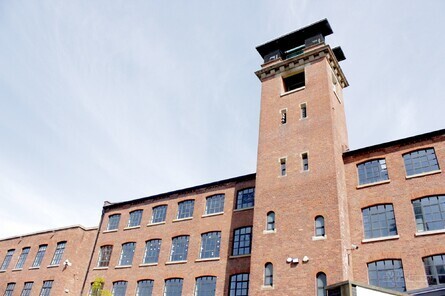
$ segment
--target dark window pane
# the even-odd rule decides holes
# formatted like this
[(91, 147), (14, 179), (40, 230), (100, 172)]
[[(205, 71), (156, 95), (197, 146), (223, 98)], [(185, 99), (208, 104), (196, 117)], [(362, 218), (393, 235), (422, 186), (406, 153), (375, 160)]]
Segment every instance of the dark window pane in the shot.
[(53, 283), (53, 281), (44, 281), (43, 284), (40, 294), (40, 296), (50, 296), (51, 290)]
[(404, 277), (403, 268), (401, 260), (383, 260), (379, 261), (368, 263), (368, 268), (369, 284), (402, 292), (406, 291), (405, 281)]
[(142, 280), (137, 282), (137, 289), (136, 296), (152, 296), (152, 293), (154, 281), (152, 280)]
[(185, 201), (178, 203), (178, 212), (177, 219), (181, 219), (188, 218), (193, 216), (194, 208), (194, 200), (189, 200)]
[(283, 78), (284, 88), (286, 92), (289, 91), (305, 86), (305, 73), (303, 72), (290, 76), (285, 78)]
[(12, 250), (8, 250), (2, 264), (0, 268), (0, 270), (6, 270), (8, 267), (13, 255), (15, 251), (14, 249), (10, 249)]
[(128, 243), (126, 243), (122, 245), (122, 250), (121, 257), (119, 263), (119, 265), (132, 265), (133, 256), (134, 256), (135, 247), (136, 243), (132, 242)]
[(113, 285), (112, 295), (115, 296), (124, 296), (126, 295), (127, 283), (126, 281), (117, 281), (119, 282), (114, 282)]
[(249, 280), (249, 274), (236, 274), (231, 276), (230, 281), (230, 285), (229, 296), (247, 296), (248, 294)]
[(445, 208), (443, 205), (445, 198), (445, 196), (434, 196), (426, 197), (412, 201), (416, 222), (416, 227), (419, 232), (436, 230), (445, 229)]
[(129, 221), (127, 226), (130, 227), (132, 227), (139, 226), (141, 222), (142, 216), (143, 211), (141, 210), (131, 211)]
[(238, 191), (236, 207), (236, 209), (239, 209), (253, 207), (254, 205), (254, 193), (255, 189), (253, 188), (249, 188), (247, 189), (246, 189)]
[(182, 294), (183, 279), (177, 278), (173, 278), (175, 279), (169, 279), (165, 281), (165, 283), (164, 296), (181, 296)]
[(23, 268), (23, 266), (29, 253), (30, 249), (30, 247), (25, 247), (27, 248), (23, 248), (16, 265), (15, 268), (15, 269), (19, 269)]
[(393, 208), (392, 204), (387, 204), (383, 205), (379, 205), (370, 207), (362, 210), (365, 237), (366, 239), (373, 238), (388, 236), (397, 235), (397, 231)]
[(251, 250), (251, 243), (252, 235), (251, 233), (252, 227), (242, 227), (244, 228), (239, 228), (234, 231), (233, 242), (232, 255), (236, 256), (239, 255), (243, 255), (250, 254)]
[(113, 247), (109, 245), (110, 246), (102, 246), (100, 249), (98, 264), (98, 267), (104, 267), (109, 266), (109, 264), (112, 252)]
[(215, 258), (219, 257), (220, 253), (221, 233), (222, 232), (209, 232), (211, 233), (206, 233), (201, 235), (201, 247), (200, 258)]
[(224, 194), (220, 194), (208, 197), (207, 196), (206, 203), (206, 214), (210, 214), (223, 212), (224, 210), (224, 201), (225, 197)]
[(439, 254), (441, 255), (437, 255), (423, 258), (426, 273), (427, 279), (429, 286), (437, 285), (441, 284), (445, 284), (445, 254)]
[(211, 276), (208, 276), (204, 277), (200, 277), (196, 279), (196, 287), (195, 296), (215, 296), (216, 286), (216, 279), (218, 278)]
[(156, 239), (154, 240), (150, 240), (146, 242), (145, 254), (143, 263), (157, 263), (158, 261), (161, 244), (161, 240), (160, 239)]
[(172, 243), (172, 247), (171, 252), (170, 261), (183, 261), (187, 260), (189, 236), (181, 236), (173, 238)]
[(53, 258), (50, 264), (51, 265), (56, 265), (60, 264), (60, 262), (62, 258), (65, 248), (66, 244), (66, 242), (59, 242), (57, 245)]
[(166, 217), (166, 213), (167, 207), (166, 205), (161, 205), (163, 206), (158, 206), (153, 208), (152, 221), (152, 223), (157, 223), (164, 222)]
[(381, 181), (388, 180), (388, 176), (386, 164), (386, 159), (379, 159), (370, 161), (357, 165), (358, 172), (359, 178), (359, 185), (367, 184)]
[(37, 253), (34, 261), (32, 265), (32, 267), (38, 267), (40, 266), (46, 251), (47, 247), (47, 245), (43, 245), (39, 246), (39, 249)]
[(109, 222), (108, 220), (107, 230), (113, 230), (118, 229), (120, 218), (120, 214), (109, 215)]
[(434, 148), (429, 148), (427, 149), (419, 150), (409, 153), (403, 155), (405, 166), (407, 176), (409, 176), (437, 170), (439, 170), (439, 167)]
[(13, 294), (14, 289), (16, 284), (14, 283), (8, 283), (5, 291), (4, 296), (12, 296)]

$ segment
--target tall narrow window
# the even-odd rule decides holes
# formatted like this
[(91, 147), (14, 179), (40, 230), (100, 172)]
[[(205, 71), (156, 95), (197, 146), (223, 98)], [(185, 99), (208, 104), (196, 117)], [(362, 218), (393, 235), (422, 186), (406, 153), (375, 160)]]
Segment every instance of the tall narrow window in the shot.
[(249, 275), (248, 273), (245, 273), (241, 274), (236, 274), (231, 276), (230, 281), (230, 287), (229, 296), (248, 296), (249, 294)]
[(300, 118), (302, 119), (307, 118), (307, 107), (306, 103), (304, 103), (300, 105)]
[(157, 263), (158, 261), (161, 245), (161, 239), (154, 239), (146, 242), (146, 246), (145, 250), (144, 261), (143, 263), (147, 264), (152, 263)]
[(327, 289), (326, 291), (327, 281), (326, 276), (324, 273), (320, 272), (321, 273), (318, 273), (316, 277), (317, 285), (317, 296), (327, 296)]
[(14, 283), (8, 283), (5, 291), (4, 296), (12, 296), (13, 294), (14, 289), (16, 284)]
[(105, 245), (107, 246), (101, 246), (100, 249), (99, 257), (98, 262), (98, 267), (105, 267), (109, 266), (109, 264), (112, 252), (113, 246), (109, 245)]
[(315, 236), (319, 237), (324, 236), (325, 236), (325, 228), (324, 217), (322, 216), (317, 216), (315, 219)]
[(403, 155), (404, 162), (407, 176), (410, 176), (424, 173), (432, 171), (439, 170), (439, 166), (437, 158), (435, 152), (434, 148), (430, 148), (428, 149), (424, 149), (411, 152)]
[(167, 206), (166, 205), (162, 205), (153, 208), (152, 218), (152, 222), (150, 223), (160, 223), (165, 221), (166, 216)]
[(359, 185), (368, 184), (388, 180), (388, 175), (386, 163), (386, 159), (377, 159), (369, 161), (357, 165), (359, 180)]
[(267, 223), (266, 230), (271, 231), (275, 230), (275, 213), (272, 211), (267, 213)]
[(46, 251), (47, 247), (47, 245), (40, 245), (37, 253), (33, 263), (32, 266), (33, 267), (38, 267), (40, 266)]
[(204, 259), (205, 258), (218, 258), (220, 255), (221, 233), (221, 232), (217, 231), (219, 232), (213, 232), (205, 233), (201, 235), (201, 247), (200, 258)]
[(66, 244), (66, 242), (59, 242), (57, 245), (53, 258), (50, 264), (51, 265), (56, 265), (60, 264), (60, 262), (62, 258), (65, 248)]
[(173, 238), (172, 243), (172, 247), (171, 252), (170, 261), (186, 261), (187, 259), (188, 250), (189, 236), (181, 236)]
[(114, 230), (118, 229), (120, 218), (121, 215), (119, 214), (109, 215), (109, 222), (108, 220), (107, 230)]
[(244, 227), (236, 229), (235, 229), (233, 237), (233, 241), (232, 254), (234, 256), (243, 255), (251, 254), (252, 229), (251, 226), (247, 227)]
[(366, 239), (397, 235), (397, 231), (396, 222), (394, 214), (393, 205), (391, 204), (385, 204), (381, 205), (378, 205), (362, 209), (363, 218), (364, 232)]
[(22, 269), (23, 267), (30, 250), (30, 247), (26, 247), (22, 249), (22, 253), (20, 254), (19, 258), (15, 267), (15, 269)]
[(368, 272), (369, 284), (377, 286), (402, 292), (406, 291), (406, 288), (402, 263), (402, 260), (383, 260), (379, 261), (368, 263)]
[(112, 295), (115, 296), (124, 296), (126, 295), (127, 283), (126, 281), (116, 281), (118, 282), (114, 282), (113, 285)]
[(438, 230), (445, 229), (445, 195), (441, 195), (437, 196), (431, 196), (418, 199), (412, 202), (416, 221), (417, 230), (418, 232)]
[(224, 194), (218, 194), (216, 195), (210, 196), (206, 198), (206, 212), (204, 213), (209, 214), (220, 213), (224, 211), (224, 201), (225, 197)]
[(305, 73), (303, 72), (301, 72), (294, 75), (283, 78), (284, 89), (286, 93), (287, 92), (292, 90), (301, 88), (305, 86)]
[(165, 280), (164, 296), (180, 296), (182, 295), (183, 279), (181, 278), (171, 278), (173, 279), (169, 279)]
[(40, 296), (50, 296), (53, 283), (53, 281), (44, 281), (43, 284), (40, 294)]
[(32, 285), (33, 287), (33, 282), (25, 282), (23, 289), (20, 296), (29, 296), (31, 295)]
[(429, 286), (437, 285), (441, 284), (445, 284), (445, 254), (438, 254), (440, 255), (436, 255), (423, 258), (424, 265)]
[(281, 176), (286, 176), (286, 158), (281, 158), (280, 161), (280, 172)]
[(284, 109), (280, 111), (281, 117), (281, 124), (286, 124), (287, 122), (287, 111), (288, 110)]
[(303, 171), (307, 171), (309, 170), (309, 166), (308, 155), (307, 153), (303, 153), (302, 155), (301, 153), (302, 163), (302, 167)]
[(264, 275), (264, 286), (273, 286), (273, 264), (269, 262), (265, 264)]
[(140, 225), (142, 217), (143, 210), (137, 210), (130, 212), (130, 215), (127, 227), (135, 227)]
[(153, 280), (141, 280), (137, 282), (137, 289), (136, 296), (152, 296), (152, 293), (154, 282)]
[(193, 216), (194, 208), (194, 200), (188, 200), (178, 203), (178, 210), (177, 219), (180, 219), (189, 218)]
[(130, 242), (122, 245), (122, 250), (120, 259), (119, 264), (121, 266), (125, 266), (132, 265), (133, 256), (134, 256), (135, 247), (136, 243), (134, 242)]
[(195, 296), (215, 296), (216, 288), (216, 280), (217, 278), (213, 276), (203, 276), (205, 277), (200, 277), (196, 278), (196, 281)]
[(0, 268), (0, 270), (5, 270), (7, 269), (9, 265), (13, 255), (15, 251), (14, 249), (10, 249), (12, 250), (8, 250), (6, 255)]

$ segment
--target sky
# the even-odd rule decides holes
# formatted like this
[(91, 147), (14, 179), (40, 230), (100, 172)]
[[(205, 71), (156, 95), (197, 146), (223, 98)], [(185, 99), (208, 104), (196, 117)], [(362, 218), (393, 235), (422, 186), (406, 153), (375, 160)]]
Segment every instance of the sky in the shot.
[(254, 73), (263, 62), (254, 47), (327, 17), (334, 32), (325, 41), (333, 47), (341, 45), (346, 57), (341, 66), (350, 84), (344, 91), (350, 148), (355, 149), (445, 128), (443, 85), (445, 80), (445, 37), (441, 29), (445, 28), (445, 1), (320, 1), (268, 1), (262, 0), (228, 1), (27, 1), (0, 1), (0, 238), (77, 224), (89, 227), (98, 225), (104, 201), (119, 202), (247, 174), (255, 172), (259, 122), (260, 82)]

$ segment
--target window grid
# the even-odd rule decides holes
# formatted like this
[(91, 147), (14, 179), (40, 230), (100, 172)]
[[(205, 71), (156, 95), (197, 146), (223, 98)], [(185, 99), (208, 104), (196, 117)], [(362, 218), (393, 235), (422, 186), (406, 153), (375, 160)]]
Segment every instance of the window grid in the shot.
[(40, 266), (46, 251), (47, 247), (47, 245), (40, 245), (34, 261), (32, 265), (32, 267), (38, 267)]
[(31, 295), (32, 285), (33, 287), (33, 282), (25, 282), (23, 289), (20, 296), (29, 296)]
[(404, 162), (407, 176), (409, 176), (428, 172), (436, 170), (439, 170), (439, 166), (434, 149), (430, 148), (428, 149), (424, 149), (411, 152), (403, 155)]
[(132, 242), (130, 242), (122, 245), (122, 249), (119, 265), (122, 266), (132, 265), (133, 258), (134, 254), (135, 248), (136, 243)]
[(275, 213), (273, 212), (269, 212), (267, 215), (267, 225), (266, 229), (270, 231), (276, 230), (275, 229)]
[(40, 296), (50, 296), (51, 290), (53, 283), (53, 281), (44, 281), (43, 284), (40, 294)]
[(153, 280), (141, 280), (137, 282), (137, 289), (136, 296), (152, 296), (152, 293), (154, 282)]
[(189, 236), (181, 236), (173, 238), (172, 243), (172, 247), (171, 252), (170, 261), (186, 261), (187, 259)]
[(369, 284), (402, 292), (406, 291), (405, 281), (404, 277), (403, 268), (401, 260), (383, 260), (379, 261), (368, 263), (368, 268)]
[(179, 278), (171, 278), (173, 279), (169, 279), (165, 280), (164, 296), (181, 296), (182, 294), (183, 279)]
[(213, 276), (206, 276), (202, 277), (198, 277), (196, 280), (196, 285), (195, 296), (215, 296), (216, 290), (216, 282), (217, 278)]
[(60, 264), (60, 262), (62, 258), (65, 248), (66, 244), (66, 242), (59, 242), (57, 245), (53, 258), (50, 264), (51, 265), (56, 265)]
[(194, 208), (194, 200), (188, 200), (178, 203), (178, 212), (177, 219), (181, 219), (188, 218), (193, 216)]
[(99, 256), (98, 263), (98, 267), (105, 267), (109, 266), (111, 256), (112, 252), (113, 246), (109, 245), (105, 246), (101, 246)]
[(162, 205), (153, 208), (152, 221), (152, 223), (157, 223), (164, 222), (166, 217), (166, 213), (167, 207), (166, 205)]
[(385, 204), (381, 205), (378, 205), (366, 208), (362, 210), (363, 217), (364, 231), (365, 237), (366, 239), (396, 235), (397, 235), (397, 231), (396, 222), (395, 218), (392, 204)]
[(114, 230), (118, 229), (119, 224), (120, 220), (120, 214), (109, 215), (109, 222), (108, 220), (107, 230)]
[(442, 284), (445, 284), (445, 254), (438, 254), (440, 255), (436, 255), (423, 258), (424, 265), (426, 273), (428, 284), (430, 286)]
[(305, 103), (300, 105), (301, 113), (301, 119), (307, 118), (307, 107)]
[(302, 167), (303, 171), (307, 171), (309, 170), (308, 155), (307, 153), (304, 153), (301, 155), (302, 159)]
[(286, 176), (286, 158), (281, 158), (280, 161), (280, 172), (281, 176)]
[(149, 263), (156, 263), (158, 262), (161, 245), (162, 240), (158, 239), (153, 239), (155, 240), (150, 240), (146, 242), (146, 245), (144, 259), (144, 263), (148, 264)]
[(254, 198), (255, 188), (249, 188), (242, 190), (238, 191), (236, 207), (236, 209), (239, 209), (253, 207), (254, 205)]
[(326, 276), (323, 272), (317, 274), (317, 279), (316, 277), (317, 285), (317, 296), (327, 296), (327, 289), (326, 291), (327, 281)]
[(224, 211), (224, 203), (225, 195), (223, 194), (217, 194), (219, 195), (214, 195), (206, 198), (206, 214), (210, 214), (219, 213)]
[(251, 250), (252, 228), (253, 227), (242, 227), (244, 228), (239, 228), (234, 231), (232, 256), (242, 255), (245, 255), (250, 254)]
[(118, 281), (113, 283), (113, 288), (112, 295), (115, 296), (125, 296), (127, 287), (127, 282), (125, 281)]
[(25, 262), (30, 250), (30, 247), (25, 247), (27, 248), (23, 248), (16, 265), (15, 268), (15, 269), (19, 269), (23, 268)]
[(281, 115), (281, 124), (286, 124), (287, 120), (287, 111), (288, 110), (284, 109), (280, 111)]
[(138, 210), (130, 212), (130, 216), (129, 219), (127, 228), (128, 227), (134, 227), (139, 226), (141, 222), (142, 216), (143, 211), (141, 210)]
[(357, 165), (359, 180), (359, 185), (369, 184), (381, 181), (388, 180), (388, 175), (386, 163), (386, 159), (376, 159)]
[(412, 201), (416, 222), (417, 231), (421, 232), (426, 231), (445, 229), (445, 194), (440, 196), (434, 196), (426, 197)]
[(13, 294), (14, 289), (16, 284), (14, 283), (8, 283), (5, 291), (4, 296), (12, 296)]
[(272, 263), (266, 263), (265, 267), (264, 276), (264, 285), (267, 286), (273, 286), (273, 267)]
[(249, 291), (249, 276), (248, 272), (243, 274), (236, 274), (231, 276), (230, 281), (230, 291), (229, 296), (247, 296)]
[(221, 232), (208, 232), (210, 233), (205, 233), (201, 235), (201, 247), (200, 258), (217, 258), (221, 255), (220, 254)]
[(315, 219), (315, 236), (325, 236), (325, 228), (324, 217), (322, 216), (317, 216)]
[(0, 270), (5, 270), (7, 269), (9, 265), (13, 255), (15, 251), (14, 249), (10, 249), (12, 250), (8, 250), (6, 255), (0, 268)]

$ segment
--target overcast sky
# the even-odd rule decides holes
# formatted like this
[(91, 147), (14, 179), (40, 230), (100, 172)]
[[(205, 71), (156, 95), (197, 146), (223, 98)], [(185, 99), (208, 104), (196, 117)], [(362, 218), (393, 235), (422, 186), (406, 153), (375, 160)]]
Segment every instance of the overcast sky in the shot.
[(74, 224), (93, 226), (98, 224), (104, 200), (118, 202), (255, 172), (259, 118), (260, 82), (254, 74), (263, 61), (254, 48), (260, 44), (324, 18), (328, 19), (335, 33), (325, 40), (333, 47), (341, 45), (347, 59), (340, 64), (350, 84), (344, 91), (350, 148), (354, 149), (444, 128), (445, 42), (445, 1), (258, 1), (0, 1), (0, 238)]

